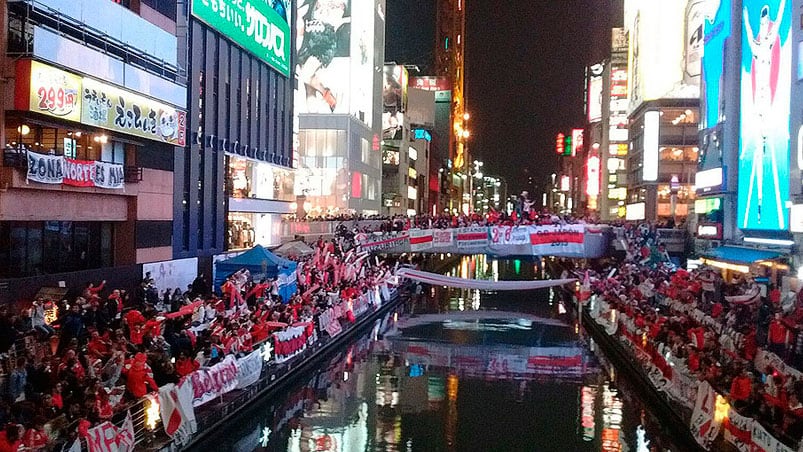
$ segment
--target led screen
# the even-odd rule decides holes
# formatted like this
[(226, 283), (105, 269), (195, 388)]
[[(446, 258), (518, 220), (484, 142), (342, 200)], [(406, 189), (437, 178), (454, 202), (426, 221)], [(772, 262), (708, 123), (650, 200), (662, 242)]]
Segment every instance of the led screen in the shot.
[(701, 117), (703, 129), (713, 127), (724, 119), (724, 104), (725, 98), (722, 94), (725, 73), (724, 66), (725, 44), (731, 34), (730, 0), (721, 0), (717, 2), (710, 2), (712, 7), (705, 12), (704, 29), (704, 39), (705, 43), (702, 65), (701, 107), (703, 111)]
[(791, 69), (791, 45), (790, 32), (791, 12), (785, 0), (744, 0), (743, 5), (741, 68), (741, 110), (738, 179), (738, 226), (743, 229), (762, 230), (783, 230), (788, 228), (788, 211), (785, 206), (789, 198), (789, 132)]
[(297, 64), (296, 71), (299, 83), (296, 102), (296, 109), (299, 114), (315, 113), (352, 114), (371, 128), (373, 115), (374, 59), (374, 0), (303, 0), (297, 2)]

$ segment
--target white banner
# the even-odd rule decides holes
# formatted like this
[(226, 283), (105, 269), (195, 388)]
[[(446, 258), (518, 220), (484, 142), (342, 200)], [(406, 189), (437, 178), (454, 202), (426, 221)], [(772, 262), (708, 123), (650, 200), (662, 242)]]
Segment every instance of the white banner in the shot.
[(433, 246), (433, 237), (432, 230), (421, 230), (413, 229), (409, 231), (411, 252), (417, 252), (431, 249)]
[(732, 444), (741, 452), (751, 452), (752, 442), (751, 438), (752, 434), (752, 427), (754, 420), (748, 417), (742, 416), (730, 406), (728, 413), (728, 419), (727, 424), (724, 429), (724, 436), (726, 440)]
[(188, 375), (192, 382), (193, 392), (193, 407), (199, 406), (236, 388), (238, 371), (236, 359), (233, 355), (228, 355), (223, 361), (211, 367), (202, 368)]
[(488, 229), (485, 227), (469, 227), (465, 228), (459, 228), (456, 232), (456, 240), (458, 248), (468, 248), (483, 247), (488, 245)]
[(529, 236), (533, 254), (538, 255), (553, 255), (557, 253), (569, 253), (584, 254), (585, 225), (579, 224), (575, 225), (561, 225), (529, 226)]
[(96, 161), (95, 164), (95, 173), (94, 186), (106, 189), (120, 189), (124, 188), (124, 170), (123, 165), (119, 164)]
[[(426, 272), (407, 268), (400, 268), (397, 272), (397, 276), (401, 278), (406, 278), (422, 282), (427, 284), (445, 286), (468, 289), (491, 290), (529, 290), (559, 286), (576, 281), (576, 279), (544, 280), (528, 281), (499, 281), (468, 279), (447, 276), (435, 273)], [(387, 300), (390, 294), (383, 294)]]
[(339, 316), (336, 310), (332, 308), (330, 308), (325, 311), (319, 316), (319, 324), (320, 328), (327, 332), (330, 337), (334, 337), (338, 335), (342, 330), (339, 320)]
[(275, 362), (280, 363), (284, 362), (306, 349), (307, 343), (305, 332), (305, 327), (301, 326), (287, 328), (286, 330), (279, 332), (273, 334), (275, 342)]
[(183, 445), (187, 444), (198, 427), (195, 423), (194, 412), (192, 405), (192, 392), (191, 381), (186, 378), (180, 387), (171, 383), (160, 388), (158, 395), (161, 420), (165, 431), (173, 440), (178, 445)]
[(129, 411), (122, 426), (118, 427), (107, 421), (95, 427), (88, 430), (87, 443), (89, 452), (130, 452), (134, 450), (135, 444), (135, 440), (133, 424)]
[(28, 151), (27, 156), (28, 163), (27, 180), (47, 184), (62, 184), (64, 177), (63, 156), (57, 155), (50, 155), (40, 154)]
[(529, 231), (527, 227), (511, 226), (494, 226), (490, 228), (490, 241), (492, 245), (524, 245), (529, 243)]
[(435, 229), (437, 230), (432, 230), (433, 243), (433, 247), (445, 247), (453, 245), (453, 237), (452, 230), (439, 230)]
[(708, 382), (704, 380), (698, 383), (697, 393), (697, 397), (690, 423), (690, 428), (695, 439), (700, 445), (706, 449), (710, 447), (711, 443), (716, 437), (719, 432), (720, 424), (716, 423), (714, 419), (716, 396), (715, 392)]
[(237, 367), (238, 371), (237, 378), (237, 389), (242, 389), (251, 385), (257, 382), (261, 376), (263, 360), (260, 351), (258, 350), (251, 353), (243, 358), (237, 359)]
[(751, 434), (751, 440), (753, 444), (752, 452), (757, 452), (761, 451), (766, 452), (794, 452), (794, 450), (788, 447), (781, 442), (764, 429), (764, 428), (760, 423), (753, 420)]

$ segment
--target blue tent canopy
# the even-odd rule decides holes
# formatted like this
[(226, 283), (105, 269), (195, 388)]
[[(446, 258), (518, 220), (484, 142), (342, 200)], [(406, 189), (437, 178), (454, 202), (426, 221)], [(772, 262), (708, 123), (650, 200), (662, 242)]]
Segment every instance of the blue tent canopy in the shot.
[(254, 281), (260, 281), (264, 279), (270, 279), (279, 278), (280, 294), (286, 302), (296, 290), (296, 282), (295, 273), (298, 263), (279, 257), (260, 245), (257, 245), (251, 249), (233, 258), (215, 263), (216, 277), (214, 285), (218, 291), (228, 276), (244, 268), (249, 271)]

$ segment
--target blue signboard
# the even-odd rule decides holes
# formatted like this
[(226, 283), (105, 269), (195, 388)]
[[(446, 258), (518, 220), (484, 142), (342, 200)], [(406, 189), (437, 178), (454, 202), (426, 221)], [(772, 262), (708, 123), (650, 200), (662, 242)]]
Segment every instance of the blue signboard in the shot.
[(738, 205), (737, 220), (739, 228), (751, 230), (785, 230), (789, 227), (787, 203), (789, 198), (790, 156), (789, 136), (790, 122), (791, 58), (791, 5), (785, 0), (744, 0), (742, 29), (740, 129), (738, 181)]
[(704, 22), (704, 49), (702, 61), (702, 94), (701, 105), (703, 112), (701, 118), (703, 123), (701, 128), (705, 129), (716, 126), (724, 118), (724, 106), (725, 96), (721, 95), (725, 84), (725, 72), (724, 68), (725, 54), (725, 45), (731, 34), (731, 0), (721, 0), (716, 11), (710, 11), (713, 16), (706, 15)]

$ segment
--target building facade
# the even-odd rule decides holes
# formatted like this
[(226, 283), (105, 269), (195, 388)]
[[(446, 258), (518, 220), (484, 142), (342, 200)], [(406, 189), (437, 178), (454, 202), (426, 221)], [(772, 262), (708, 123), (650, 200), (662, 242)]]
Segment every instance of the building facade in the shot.
[(176, 20), (176, 2), (144, 0), (137, 2), (43, 0), (2, 2), (0, 9), (5, 28), (0, 40), (0, 50), (3, 60), (0, 82), (4, 100), (0, 115), (0, 145), (3, 149), (0, 178), (0, 279), (36, 277), (39, 285), (55, 285), (56, 280), (78, 281), (113, 267), (131, 270), (114, 272), (110, 277), (128, 285), (138, 264), (172, 259), (174, 159), (189, 140), (186, 125), (187, 93), (178, 42), (181, 32)]
[[(293, 142), (292, 138), (295, 37), (290, 31), (293, 11), (282, 1), (254, 4), (255, 10), (246, 10), (245, 6), (234, 6), (227, 20), (221, 20), (207, 1), (192, 0), (179, 10), (179, 22), (186, 25), (181, 51), (187, 54), (188, 143), (175, 157), (173, 247), (175, 258), (198, 257), (201, 271), (209, 271), (213, 255), (258, 245), (278, 245), (281, 215), (290, 213), (293, 199)], [(250, 29), (242, 30), (233, 24), (258, 14), (271, 36), (262, 36)]]

